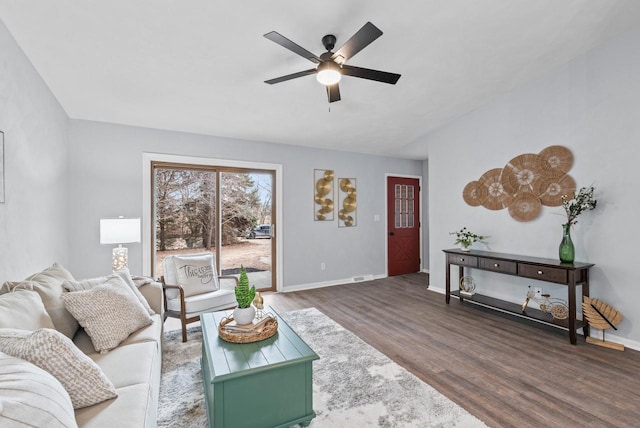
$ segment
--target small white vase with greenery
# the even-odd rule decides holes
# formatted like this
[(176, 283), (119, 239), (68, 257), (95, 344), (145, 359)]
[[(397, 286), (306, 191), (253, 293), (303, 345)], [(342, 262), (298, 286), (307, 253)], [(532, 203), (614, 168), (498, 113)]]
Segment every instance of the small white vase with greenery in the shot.
[(255, 286), (249, 287), (249, 282), (245, 267), (241, 265), (241, 269), (238, 284), (235, 289), (236, 300), (238, 304), (237, 308), (233, 312), (233, 317), (237, 324), (242, 325), (252, 324), (255, 314), (255, 309), (252, 305), (256, 291)]
[(456, 239), (454, 243), (461, 245), (461, 251), (470, 251), (470, 246), (476, 242), (483, 242), (488, 236), (479, 235), (474, 233), (470, 231), (465, 227), (456, 232), (451, 232), (450, 235), (456, 235)]

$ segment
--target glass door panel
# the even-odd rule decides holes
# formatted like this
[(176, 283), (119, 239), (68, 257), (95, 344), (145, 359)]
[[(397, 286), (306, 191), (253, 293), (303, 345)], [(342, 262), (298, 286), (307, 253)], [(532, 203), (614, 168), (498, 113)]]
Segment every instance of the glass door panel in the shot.
[(154, 168), (154, 202), (155, 226), (155, 277), (163, 276), (162, 267), (162, 262), (167, 255), (189, 254), (207, 251), (216, 252), (216, 186), (217, 174), (215, 170), (208, 171), (177, 168)]
[(261, 290), (268, 290), (275, 289), (273, 275), (273, 256), (275, 249), (275, 240), (272, 228), (274, 223), (272, 202), (273, 198), (273, 173), (268, 171), (224, 171), (220, 172), (221, 216), (220, 222), (221, 226), (220, 266), (222, 275), (239, 275), (240, 267), (245, 266), (250, 284)]

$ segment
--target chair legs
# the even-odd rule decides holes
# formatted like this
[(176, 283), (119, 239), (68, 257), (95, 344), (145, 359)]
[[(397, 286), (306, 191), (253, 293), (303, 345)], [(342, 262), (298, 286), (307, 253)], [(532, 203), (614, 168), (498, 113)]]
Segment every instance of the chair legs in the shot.
[(182, 333), (182, 342), (186, 342), (187, 340), (187, 324), (191, 321), (187, 319), (183, 308), (180, 319), (181, 319)]
[(186, 342), (187, 340), (187, 328), (185, 320), (183, 318), (182, 323), (182, 342)]

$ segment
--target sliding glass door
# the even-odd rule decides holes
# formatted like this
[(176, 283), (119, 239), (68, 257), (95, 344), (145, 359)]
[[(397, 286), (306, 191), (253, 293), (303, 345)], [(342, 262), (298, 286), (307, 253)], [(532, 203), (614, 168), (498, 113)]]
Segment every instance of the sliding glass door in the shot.
[(153, 215), (155, 227), (153, 262), (156, 277), (162, 276), (162, 261), (167, 255), (186, 254), (210, 251), (215, 254), (219, 275), (239, 275), (240, 267), (245, 266), (251, 284), (262, 290), (275, 290), (275, 274), (273, 261), (275, 257), (274, 210), (274, 172), (270, 171), (152, 162), (153, 188)]

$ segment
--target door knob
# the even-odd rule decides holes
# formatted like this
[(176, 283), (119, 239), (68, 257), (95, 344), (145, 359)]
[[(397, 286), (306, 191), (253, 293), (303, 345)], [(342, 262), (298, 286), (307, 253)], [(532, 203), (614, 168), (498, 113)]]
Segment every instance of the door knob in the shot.
[(393, 232), (389, 232), (390, 237), (391, 236), (394, 236), (396, 234)]

